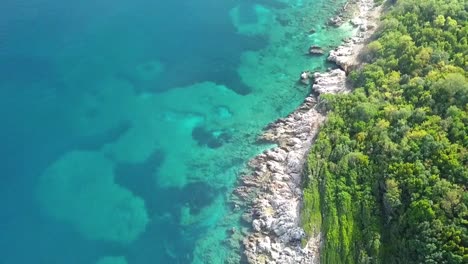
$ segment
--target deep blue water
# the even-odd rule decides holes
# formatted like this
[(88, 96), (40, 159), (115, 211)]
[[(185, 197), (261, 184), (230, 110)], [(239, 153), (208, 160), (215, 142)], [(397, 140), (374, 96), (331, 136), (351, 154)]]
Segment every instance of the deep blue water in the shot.
[[(308, 91), (296, 85), (295, 78), (260, 60), (249, 66), (245, 51), (260, 51), (271, 44), (269, 35), (284, 29), (269, 28), (277, 20), (270, 18), (287, 9), (300, 10), (302, 1), (248, 0), (196, 0), (190, 1), (134, 0), (63, 1), (53, 0), (3, 0), (0, 4), (0, 209), (0, 264), (35, 263), (41, 264), (68, 263), (122, 263), (123, 258), (130, 264), (162, 263), (218, 262), (211, 255), (224, 255), (222, 251), (203, 255), (211, 240), (200, 246), (200, 239), (206, 237), (215, 241), (224, 240), (226, 227), (238, 224), (237, 220), (226, 220), (227, 199), (239, 170), (243, 167), (247, 159), (262, 146), (251, 146), (263, 125), (292, 110)], [(237, 5), (240, 23), (250, 25), (263, 21), (254, 5), (259, 4), (269, 10), (265, 16), (268, 32), (240, 34), (229, 14)], [(305, 67), (323, 67), (323, 58), (304, 59), (301, 51), (285, 57), (297, 57), (298, 62), (282, 61), (277, 63), (294, 73)], [(331, 13), (331, 9), (316, 5), (310, 12), (322, 15), (311, 22), (323, 22)], [(328, 33), (324, 32), (321, 38), (311, 40), (306, 34), (296, 38), (295, 42), (339, 41), (339, 35), (327, 40)], [(254, 79), (263, 70), (268, 71), (266, 83)], [(280, 44), (269, 53), (274, 57), (282, 52)], [(286, 96), (275, 96), (279, 91), (286, 83)], [(253, 58), (267, 60), (270, 56), (266, 53)], [(121, 259), (102, 260), (106, 256), (115, 256)], [(71, 159), (74, 153), (83, 158)], [(143, 207), (137, 207), (138, 201), (143, 201)]]

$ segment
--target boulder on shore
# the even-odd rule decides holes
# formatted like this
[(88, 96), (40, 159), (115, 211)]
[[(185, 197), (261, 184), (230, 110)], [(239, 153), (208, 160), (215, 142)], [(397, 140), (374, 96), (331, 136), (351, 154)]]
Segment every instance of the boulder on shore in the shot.
[(303, 71), (302, 73), (301, 71), (300, 78), (300, 82), (305, 85), (309, 85), (310, 84), (310, 80), (313, 76), (313, 74), (309, 71)]
[(342, 93), (347, 91), (346, 82), (346, 72), (341, 69), (336, 69), (323, 73), (315, 72), (314, 77), (315, 81), (312, 87), (313, 91), (314, 91), (320, 94), (327, 93)]

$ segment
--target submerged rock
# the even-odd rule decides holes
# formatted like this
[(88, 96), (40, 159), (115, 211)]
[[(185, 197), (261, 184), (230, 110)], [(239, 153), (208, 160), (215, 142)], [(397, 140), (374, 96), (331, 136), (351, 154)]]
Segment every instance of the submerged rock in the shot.
[(220, 147), (227, 142), (229, 142), (232, 136), (227, 132), (223, 130), (210, 130), (202, 126), (196, 126), (192, 131), (192, 138), (197, 141), (197, 143), (201, 146), (207, 146), (214, 149)]
[(310, 46), (308, 51), (310, 55), (323, 55), (325, 52), (322, 48), (318, 46), (313, 45), (311, 46)]
[(137, 239), (146, 229), (149, 219), (144, 200), (127, 189), (117, 184), (114, 180), (115, 163), (100, 152), (88, 151), (71, 151), (62, 155), (47, 168), (41, 176), (37, 192), (40, 205), (49, 216), (69, 224), (82, 235), (89, 240), (103, 241), (124, 244), (130, 243)]
[(343, 23), (343, 19), (339, 16), (335, 16), (337, 17), (330, 18), (329, 21), (329, 25), (331, 25), (337, 27), (341, 26)]

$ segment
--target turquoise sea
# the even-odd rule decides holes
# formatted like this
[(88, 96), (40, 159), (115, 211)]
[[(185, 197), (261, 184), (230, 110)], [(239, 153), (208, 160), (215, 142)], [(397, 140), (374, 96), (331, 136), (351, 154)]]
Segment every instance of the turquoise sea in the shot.
[(309, 88), (296, 83), (301, 70), (326, 70), (325, 57), (306, 56), (309, 45), (319, 45), (328, 50), (338, 45), (342, 38), (350, 34), (350, 27), (328, 28), (325, 22), (343, 6), (345, 0), (112, 0), (59, 1), (55, 0), (1, 0), (0, 5), (0, 173), (0, 264), (89, 264), (216, 263), (240, 263), (240, 231), (231, 236), (231, 228), (246, 229), (240, 218), (241, 212), (232, 209), (228, 201), (237, 179), (249, 158), (270, 146), (258, 144), (256, 139), (266, 125), (296, 108), (309, 92)]

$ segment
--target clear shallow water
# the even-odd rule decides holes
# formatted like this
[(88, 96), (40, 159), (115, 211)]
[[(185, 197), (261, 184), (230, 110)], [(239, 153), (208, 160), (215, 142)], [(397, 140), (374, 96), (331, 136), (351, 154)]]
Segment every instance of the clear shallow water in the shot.
[[(0, 230), (0, 264), (19, 263), (209, 263), (238, 262), (239, 240), (228, 232), (232, 227), (242, 228), (238, 213), (233, 213), (227, 201), (238, 175), (250, 157), (267, 147), (255, 144), (255, 139), (265, 125), (293, 110), (309, 91), (295, 82), (301, 70), (326, 67), (323, 56), (313, 58), (304, 55), (309, 45), (317, 44), (327, 48), (333, 47), (349, 32), (349, 28), (331, 29), (323, 27), (327, 19), (343, 4), (342, 0), (172, 1), (125, 0), (72, 2), (51, 0), (7, 0), (0, 3), (0, 93), (1, 139)], [(312, 35), (308, 33), (313, 27), (317, 32)]]

